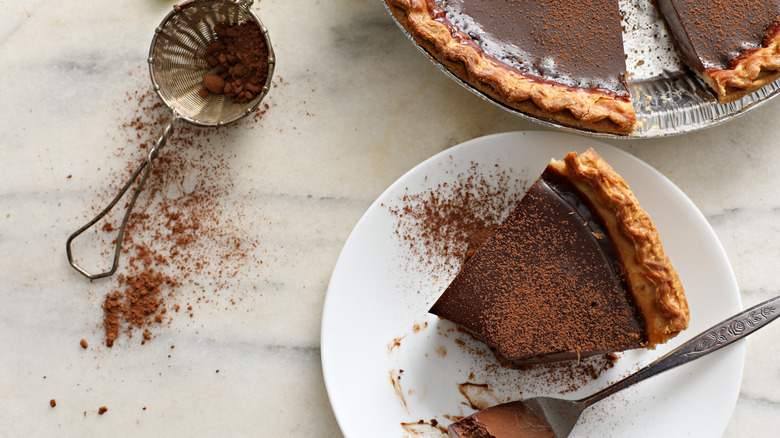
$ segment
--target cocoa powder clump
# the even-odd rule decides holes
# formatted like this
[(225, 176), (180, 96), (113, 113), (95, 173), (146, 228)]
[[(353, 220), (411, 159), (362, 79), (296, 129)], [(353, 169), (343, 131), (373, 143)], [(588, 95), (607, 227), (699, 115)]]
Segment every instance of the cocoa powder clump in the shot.
[(204, 83), (204, 88), (209, 92), (218, 94), (223, 92), (225, 85), (225, 80), (221, 77), (217, 75), (206, 75), (203, 77)]
[(117, 276), (120, 288), (106, 295), (104, 303), (104, 326), (106, 337), (106, 345), (111, 348), (124, 322), (130, 332), (135, 327), (144, 328), (142, 344), (151, 339), (151, 333), (145, 326), (149, 321), (162, 322), (161, 318), (156, 318), (160, 312), (164, 312), (163, 301), (163, 288), (168, 287), (176, 287), (177, 281), (146, 264), (145, 269), (133, 275), (120, 274)]

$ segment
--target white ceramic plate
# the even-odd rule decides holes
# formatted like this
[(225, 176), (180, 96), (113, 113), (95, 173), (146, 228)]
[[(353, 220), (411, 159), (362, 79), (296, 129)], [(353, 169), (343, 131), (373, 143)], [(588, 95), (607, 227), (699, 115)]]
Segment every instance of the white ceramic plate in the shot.
[[(480, 400), (476, 405), (543, 394), (559, 394), (571, 398), (581, 397), (629, 374), (712, 325), (741, 310), (741, 301), (733, 272), (715, 233), (693, 203), (664, 176), (629, 154), (593, 139), (557, 133), (515, 132), (479, 138), (454, 147), (427, 160), (399, 179), (371, 206), (350, 235), (333, 271), (324, 307), (321, 340), (323, 372), (333, 411), (346, 438), (423, 436), (442, 437), (441, 429), (454, 419), (473, 412), (474, 396)], [(388, 207), (400, 205), (403, 194), (422, 193), (465, 174), (495, 175), (497, 170), (510, 170), (522, 180), (533, 182), (551, 157), (561, 158), (569, 150), (583, 151), (591, 146), (628, 181), (654, 222), (685, 287), (691, 311), (691, 327), (672, 342), (653, 351), (635, 351), (622, 354), (613, 368), (577, 388), (568, 388), (565, 379), (550, 381), (533, 373), (497, 367), (494, 357), (478, 342), (453, 329), (453, 325), (426, 312), (455, 273), (453, 268), (424, 267), (413, 263), (408, 242), (403, 242), (395, 232), (399, 221)], [(629, 388), (589, 409), (572, 436), (631, 437), (686, 436), (707, 437), (722, 436), (738, 396), (743, 366), (744, 346), (743, 342)], [(465, 382), (487, 385), (477, 387), (469, 402), (459, 388)], [(527, 188), (517, 184), (518, 195)]]

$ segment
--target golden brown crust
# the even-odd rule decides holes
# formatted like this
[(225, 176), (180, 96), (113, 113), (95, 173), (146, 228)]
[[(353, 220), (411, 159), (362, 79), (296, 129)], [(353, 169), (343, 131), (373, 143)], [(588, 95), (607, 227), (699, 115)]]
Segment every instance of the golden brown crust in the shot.
[(586, 91), (552, 83), (534, 82), (507, 66), (489, 59), (475, 48), (461, 43), (454, 37), (446, 26), (432, 17), (427, 0), (385, 0), (395, 17), (425, 49), (448, 67), (451, 71), (483, 92), (505, 104), (535, 116), (551, 118), (563, 123), (591, 130), (624, 134), (631, 132), (637, 124), (634, 108), (630, 101), (602, 93)]
[(731, 68), (722, 70), (707, 70), (705, 75), (699, 75), (717, 92), (719, 103), (725, 103), (737, 100), (750, 93), (780, 78), (780, 24), (776, 24), (769, 32), (763, 47), (746, 51), (738, 58), (732, 61)]
[(667, 341), (689, 326), (689, 310), (684, 291), (678, 275), (664, 252), (658, 233), (647, 213), (642, 209), (626, 182), (593, 150), (590, 149), (581, 155), (571, 151), (562, 161), (552, 160), (550, 166), (569, 179), (582, 194), (587, 197), (605, 220), (605, 226), (616, 248), (616, 252), (623, 265), (628, 286), (634, 296), (640, 313), (645, 321), (649, 348)]

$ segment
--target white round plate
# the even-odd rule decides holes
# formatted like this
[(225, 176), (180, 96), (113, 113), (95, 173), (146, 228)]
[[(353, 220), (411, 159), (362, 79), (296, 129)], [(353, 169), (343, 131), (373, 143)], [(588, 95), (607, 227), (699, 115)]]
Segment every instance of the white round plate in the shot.
[[(426, 436), (439, 437), (450, 422), (474, 411), (459, 384), (474, 383), (480, 403), (491, 403), (543, 394), (557, 394), (577, 399), (629, 374), (698, 333), (741, 310), (741, 302), (734, 274), (716, 235), (693, 203), (663, 175), (629, 154), (593, 139), (559, 133), (514, 132), (478, 138), (451, 148), (421, 163), (398, 180), (371, 206), (350, 235), (335, 266), (324, 305), (321, 340), (322, 367), (329, 398), (340, 427), (346, 438)], [(453, 325), (426, 312), (455, 274), (454, 270), (411, 265), (410, 248), (397, 234), (398, 219), (388, 207), (401, 205), (403, 195), (426, 192), (467, 173), (480, 172), (489, 179), (500, 168), (532, 183), (552, 158), (560, 158), (573, 149), (582, 153), (588, 146), (593, 148), (627, 180), (659, 231), (667, 253), (674, 264), (685, 287), (691, 311), (691, 327), (669, 343), (656, 349), (622, 353), (614, 366), (577, 388), (569, 388), (565, 379), (549, 382), (531, 372), (502, 368), (483, 345), (455, 329)], [(683, 436), (712, 437), (723, 434), (737, 399), (743, 369), (744, 343), (740, 343), (631, 387), (603, 401), (586, 411), (572, 436), (631, 437)], [(517, 184), (518, 195), (528, 188)]]

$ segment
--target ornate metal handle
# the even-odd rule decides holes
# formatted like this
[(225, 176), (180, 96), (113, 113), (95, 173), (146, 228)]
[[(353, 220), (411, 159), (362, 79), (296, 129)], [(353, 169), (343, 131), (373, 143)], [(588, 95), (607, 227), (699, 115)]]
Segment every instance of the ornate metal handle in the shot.
[[(74, 269), (91, 280), (112, 276), (117, 271), (121, 250), (121, 246), (128, 220), (138, 197), (151, 172), (153, 161), (167, 141), (168, 137), (172, 134), (174, 125), (179, 117), (175, 112), (172, 118), (157, 141), (155, 145), (149, 152), (146, 158), (139, 166), (112, 201), (96, 216), (86, 224), (69, 236), (66, 243), (66, 250), (68, 261)], [(109, 270), (95, 274), (90, 273), (75, 262), (72, 252), (72, 241), (104, 217), (120, 200), (143, 171), (143, 175), (126, 209), (117, 235), (112, 266)]]
[(624, 379), (590, 396), (578, 401), (584, 408), (616, 392), (645, 379), (696, 359), (720, 349), (754, 332), (780, 316), (780, 295), (750, 308), (708, 329), (664, 356)]

